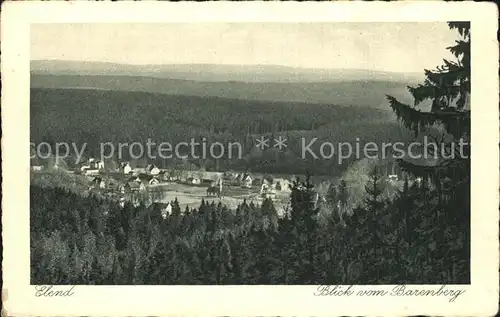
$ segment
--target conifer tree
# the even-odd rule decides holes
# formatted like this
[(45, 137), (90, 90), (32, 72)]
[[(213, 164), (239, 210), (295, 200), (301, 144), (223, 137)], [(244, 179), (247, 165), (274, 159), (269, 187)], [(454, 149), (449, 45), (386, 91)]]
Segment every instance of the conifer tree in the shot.
[(349, 198), (348, 187), (347, 183), (345, 180), (341, 180), (339, 184), (338, 194), (337, 196), (338, 202), (340, 206), (341, 210), (339, 211), (343, 212), (347, 211), (344, 209), (347, 207), (347, 203)]
[[(449, 29), (457, 30), (461, 37), (454, 45), (446, 48), (456, 57), (457, 61), (443, 60), (443, 66), (438, 66), (436, 70), (424, 70), (426, 78), (423, 84), (408, 88), (414, 99), (414, 105), (412, 106), (402, 103), (392, 96), (387, 96), (391, 107), (405, 127), (413, 131), (416, 137), (428, 131), (432, 125), (438, 125), (444, 128), (446, 135), (434, 138), (438, 146), (445, 150), (434, 154), (431, 146), (429, 154), (438, 159), (438, 165), (430, 167), (401, 160), (399, 162), (403, 169), (416, 176), (431, 179), (440, 190), (441, 178), (448, 177), (457, 182), (468, 182), (470, 177), (470, 162), (468, 158), (469, 151), (470, 121), (470, 77), (471, 73), (470, 66), (470, 22), (448, 22)], [(432, 105), (430, 111), (422, 111), (417, 108), (424, 100), (430, 100)], [(459, 144), (461, 139), (464, 144), (462, 154), (458, 145)], [(447, 158), (453, 154), (452, 160)]]
[(337, 192), (336, 186), (332, 183), (331, 183), (328, 188), (327, 192), (326, 197), (325, 197), (328, 204), (331, 207), (336, 205), (338, 197)]
[(298, 243), (298, 250), (296, 250), (299, 257), (300, 269), (298, 276), (300, 283), (314, 283), (315, 277), (315, 272), (318, 268), (315, 264), (317, 253), (317, 248), (318, 228), (317, 217), (319, 210), (315, 203), (316, 192), (308, 174), (304, 182), (295, 181), (292, 188), (291, 199), (291, 221), (293, 226), (297, 233)]
[[(461, 38), (452, 46), (447, 48), (455, 57), (456, 61), (444, 60), (442, 66), (438, 66), (436, 70), (425, 70), (426, 79), (423, 84), (408, 88), (414, 99), (414, 106), (403, 104), (391, 96), (387, 96), (391, 107), (403, 124), (412, 131), (417, 138), (423, 135), (430, 135), (437, 146), (437, 151), (429, 146), (427, 153), (436, 159), (432, 164), (422, 160), (417, 163), (399, 159), (399, 165), (413, 176), (422, 178), (419, 195), (414, 197), (415, 202), (420, 208), (413, 209), (413, 213), (407, 220), (407, 235), (416, 259), (422, 262), (439, 280), (448, 281), (460, 275), (465, 280), (469, 279), (464, 274), (468, 268), (466, 264), (470, 255), (470, 126), (470, 93), (471, 81), (470, 58), (470, 22), (448, 22), (450, 30), (457, 31)], [(426, 248), (418, 248), (416, 237), (422, 240), (428, 239), (427, 243), (432, 246), (430, 251)], [(431, 100), (431, 111), (424, 111), (417, 108), (425, 100)], [(440, 135), (432, 136), (437, 127), (443, 131)], [(430, 276), (420, 275), (420, 280), (428, 281)], [(460, 269), (456, 269), (456, 263), (462, 263)]]

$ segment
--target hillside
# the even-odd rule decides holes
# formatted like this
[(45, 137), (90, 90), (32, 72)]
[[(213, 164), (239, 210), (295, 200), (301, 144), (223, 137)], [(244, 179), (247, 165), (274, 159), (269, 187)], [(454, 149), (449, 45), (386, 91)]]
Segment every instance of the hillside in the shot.
[[(210, 141), (228, 142), (237, 141), (244, 144), (246, 154), (250, 155), (246, 161), (231, 161), (232, 168), (245, 168), (245, 164), (266, 170), (279, 168), (273, 172), (297, 172), (292, 169), (301, 168), (302, 172), (314, 165), (319, 174), (329, 174), (331, 171), (320, 171), (335, 162), (296, 162), (296, 156), (300, 154), (299, 139), (303, 137), (312, 138), (333, 142), (355, 142), (356, 138), (368, 141), (385, 141), (396, 135), (399, 127), (391, 112), (372, 108), (350, 107), (324, 104), (288, 103), (225, 99), (212, 97), (181, 96), (136, 92), (72, 89), (33, 89), (31, 91), (31, 141), (36, 142), (75, 142), (80, 145), (84, 143), (88, 144), (89, 155), (98, 155), (99, 142), (145, 142), (150, 138), (156, 143), (169, 142), (173, 144), (203, 137)], [(254, 153), (254, 136), (275, 131), (289, 136), (289, 149), (296, 153), (281, 160), (271, 153)]]
[(38, 186), (44, 188), (61, 188), (68, 191), (82, 195), (88, 195), (88, 180), (84, 176), (68, 173), (64, 171), (50, 170), (51, 171), (35, 172), (31, 172), (30, 177), (30, 185)]
[(346, 105), (384, 109), (389, 109), (384, 94), (389, 94), (407, 102), (411, 101), (410, 95), (407, 91), (406, 84), (401, 82), (379, 81), (320, 82), (308, 83), (249, 83), (232, 81), (228, 82), (208, 82), (188, 80), (136, 76), (66, 75), (41, 75), (33, 74), (31, 78), (31, 88), (83, 89), (96, 89), (103, 90), (148, 92), (172, 95), (181, 95), (205, 97), (217, 97), (231, 99), (237, 99), (267, 101), (294, 102), (314, 103)]
[(392, 112), (375, 109), (341, 106), (329, 104), (310, 104), (294, 102), (269, 102), (206, 97), (157, 94), (152, 93), (75, 89), (43, 89), (31, 88), (31, 114), (32, 136), (41, 137), (44, 131), (66, 133), (66, 138), (79, 137), (70, 132), (82, 133), (88, 131), (103, 138), (115, 135), (142, 137), (154, 135), (159, 137), (172, 130), (174, 126), (184, 127), (192, 131), (197, 130), (202, 132), (227, 133), (238, 135), (248, 133), (262, 133), (276, 131), (313, 130), (334, 122), (339, 126), (352, 126), (358, 124), (393, 120)]
[[(210, 142), (241, 142), (244, 146), (244, 159), (238, 161), (220, 160), (217, 164), (221, 168), (248, 169), (287, 173), (304, 173), (309, 170), (319, 174), (338, 174), (343, 167), (336, 166), (334, 161), (298, 160), (301, 138), (332, 142), (381, 142), (399, 138), (400, 129), (386, 99), (386, 93), (405, 101), (411, 101), (406, 85), (415, 82), (415, 76), (362, 70), (336, 70), (304, 69), (267, 65), (240, 66), (228, 65), (129, 65), (59, 61), (31, 61), (31, 137), (34, 142), (44, 141), (55, 142), (67, 141), (88, 144), (88, 155), (96, 155), (99, 142), (145, 142), (150, 138), (155, 142), (186, 142), (193, 138), (205, 138)], [(290, 141), (286, 154), (275, 150), (257, 151), (254, 142), (261, 134), (282, 134)], [(205, 162), (192, 162), (196, 164), (211, 165)]]

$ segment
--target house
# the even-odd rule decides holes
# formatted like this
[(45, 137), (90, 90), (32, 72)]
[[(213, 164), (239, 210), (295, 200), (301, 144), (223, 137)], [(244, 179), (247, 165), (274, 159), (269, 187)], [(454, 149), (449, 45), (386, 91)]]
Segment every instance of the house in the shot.
[(32, 171), (41, 171), (44, 167), (40, 163), (36, 156), (30, 158), (30, 167)]
[(172, 207), (170, 203), (156, 202), (154, 202), (149, 206), (150, 210), (151, 210), (155, 212), (159, 212), (162, 218), (165, 219), (172, 213)]
[(150, 181), (154, 178), (153, 177), (152, 175), (144, 174), (140, 174), (136, 177), (135, 182), (143, 183), (145, 186), (150, 185)]
[(261, 185), (260, 196), (265, 199), (267, 198), (271, 199), (275, 199), (276, 197), (276, 193), (271, 186), (265, 183), (264, 183)]
[(147, 174), (147, 168), (143, 166), (138, 166), (134, 168), (133, 167), (132, 171), (134, 175)]
[(291, 192), (291, 188), (292, 184), (288, 179), (280, 178), (275, 178), (273, 181), (275, 190), (278, 191), (287, 192)]
[(149, 164), (146, 168), (146, 172), (151, 175), (158, 175), (160, 173), (160, 169), (153, 164)]
[(97, 175), (101, 172), (100, 171), (99, 169), (92, 169), (88, 168), (90, 169), (84, 169), (83, 171), (84, 175)]
[(121, 173), (121, 167), (115, 160), (111, 159), (105, 159), (107, 160), (103, 161), (104, 167), (103, 165), (103, 170), (108, 173)]
[(241, 187), (246, 188), (251, 188), (252, 186), (253, 178), (248, 174), (244, 174), (242, 178), (241, 179)]
[(240, 186), (241, 182), (241, 178), (243, 177), (243, 174), (241, 174), (233, 172), (228, 172), (223, 174), (222, 178), (225, 185)]
[(128, 182), (123, 185), (119, 187), (119, 192), (121, 192), (123, 194), (129, 193), (133, 192), (144, 191), (146, 190), (146, 186), (141, 182), (137, 182), (133, 181), (132, 182)]
[(119, 192), (121, 192), (123, 194), (130, 193), (132, 191), (131, 188), (130, 183), (128, 182), (125, 184), (120, 186), (119, 188)]
[(168, 171), (161, 171), (159, 175), (161, 180), (161, 175), (163, 175), (163, 180), (172, 182), (176, 182), (181, 181), (182, 172), (177, 170), (172, 170)]
[(131, 192), (140, 191), (145, 191), (146, 189), (146, 187), (144, 183), (142, 182), (129, 182), (128, 184), (130, 187)]
[(164, 181), (169, 181), (170, 179), (170, 175), (167, 171), (163, 170), (159, 172), (157, 176), (159, 180)]
[(224, 179), (224, 174), (221, 172), (204, 172), (200, 174), (201, 183), (210, 186), (218, 184)]
[(96, 168), (99, 170), (104, 170), (105, 166), (104, 162), (102, 161), (97, 161), (96, 164)]
[(137, 198), (134, 197), (132, 200), (132, 203), (134, 207), (137, 207), (141, 205), (141, 200)]
[(177, 171), (171, 171), (161, 170), (159, 174), (157, 176), (160, 181), (175, 182), (180, 180), (180, 173)]
[(141, 179), (137, 176), (133, 176), (129, 177), (126, 181), (127, 182), (135, 182), (140, 183), (141, 181)]
[(104, 189), (106, 188), (106, 184), (105, 180), (101, 177), (95, 177), (91, 179), (91, 183), (95, 189), (96, 188)]
[(390, 174), (392, 175), (388, 175), (387, 180), (392, 183), (397, 182), (399, 179), (398, 175), (394, 174)]
[(91, 168), (90, 167), (89, 165), (84, 165), (80, 167), (80, 171), (83, 173), (85, 173), (86, 170)]
[(201, 181), (199, 177), (195, 176), (191, 176), (187, 178), (186, 181), (187, 184), (196, 185), (202, 184), (201, 183)]
[(233, 172), (224, 172), (222, 177), (224, 182), (228, 184), (233, 182), (236, 178), (237, 180), (237, 174)]
[(149, 185), (155, 185), (160, 184), (160, 180), (159, 182), (158, 178), (154, 177), (149, 180)]
[(267, 191), (270, 191), (271, 189), (271, 187), (266, 183), (262, 183), (260, 191), (261, 194)]
[(123, 174), (128, 174), (132, 172), (132, 168), (129, 162), (121, 162), (120, 165), (120, 167), (123, 172)]
[(97, 160), (94, 158), (89, 158), (89, 159), (85, 166), (81, 167), (87, 169), (91, 169), (104, 170), (105, 165), (103, 161)]

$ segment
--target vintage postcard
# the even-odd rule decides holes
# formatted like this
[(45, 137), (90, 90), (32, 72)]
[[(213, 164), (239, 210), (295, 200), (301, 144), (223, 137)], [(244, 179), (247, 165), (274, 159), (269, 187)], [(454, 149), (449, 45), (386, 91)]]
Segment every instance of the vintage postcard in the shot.
[(412, 2), (384, 3), (148, 2), (96, 3), (70, 2), (3, 3), (1, 12), (2, 104), (3, 315), (10, 316), (323, 316), (358, 315), (399, 316), (411, 315), (488, 316), (498, 312), (499, 271), (499, 110), (497, 7), (488, 3)]

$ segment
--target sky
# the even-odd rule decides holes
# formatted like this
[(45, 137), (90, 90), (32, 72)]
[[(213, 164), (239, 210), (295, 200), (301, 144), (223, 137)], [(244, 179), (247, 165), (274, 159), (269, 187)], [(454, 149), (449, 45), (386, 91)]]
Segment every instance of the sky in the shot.
[(434, 68), (442, 63), (443, 58), (454, 59), (445, 48), (452, 45), (459, 35), (456, 31), (450, 30), (445, 22), (433, 23), (426, 22), (420, 23), (335, 23), (226, 23), (156, 24), (32, 24), (31, 35), (31, 60), (49, 59), (110, 62), (128, 64), (222, 64), (263, 65), (267, 64), (307, 68), (336, 68), (359, 69), (412, 73)]

